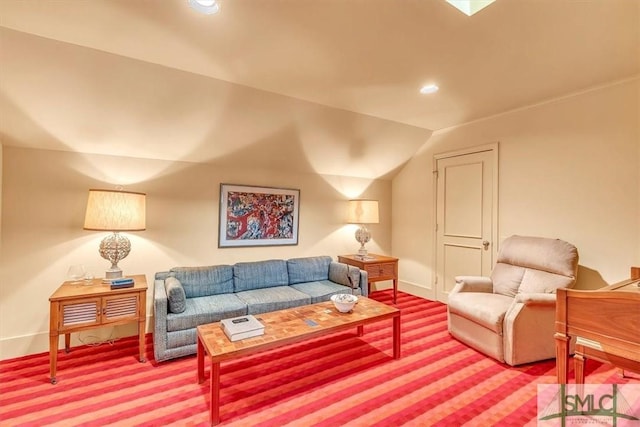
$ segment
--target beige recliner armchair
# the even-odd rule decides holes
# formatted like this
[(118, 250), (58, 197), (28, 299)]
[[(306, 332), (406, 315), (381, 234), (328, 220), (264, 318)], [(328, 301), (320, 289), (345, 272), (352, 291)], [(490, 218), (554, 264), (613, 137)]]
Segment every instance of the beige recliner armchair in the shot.
[(504, 241), (499, 252), (497, 262), (490, 277), (456, 276), (456, 284), (448, 298), (448, 328), (451, 335), (466, 344), (498, 360), (512, 366), (555, 357), (554, 333), (556, 289), (572, 287), (576, 281), (578, 262), (578, 252), (575, 246), (562, 240), (536, 237), (511, 236)]

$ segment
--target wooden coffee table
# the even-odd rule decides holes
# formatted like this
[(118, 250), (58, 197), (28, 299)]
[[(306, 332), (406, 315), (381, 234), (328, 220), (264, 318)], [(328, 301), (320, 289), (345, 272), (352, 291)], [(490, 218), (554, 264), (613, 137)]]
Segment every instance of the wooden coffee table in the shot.
[(220, 423), (219, 405), (220, 383), (220, 362), (271, 349), (352, 328), (357, 328), (357, 336), (363, 336), (363, 325), (387, 319), (393, 319), (393, 357), (398, 360), (401, 354), (400, 341), (400, 309), (364, 297), (359, 297), (358, 302), (350, 313), (341, 313), (336, 310), (332, 302), (325, 302), (255, 315), (265, 326), (264, 335), (243, 340), (231, 342), (224, 333), (219, 322), (197, 326), (197, 361), (198, 383), (205, 382), (205, 353), (211, 361), (210, 380), (211, 402), (210, 411), (211, 426)]

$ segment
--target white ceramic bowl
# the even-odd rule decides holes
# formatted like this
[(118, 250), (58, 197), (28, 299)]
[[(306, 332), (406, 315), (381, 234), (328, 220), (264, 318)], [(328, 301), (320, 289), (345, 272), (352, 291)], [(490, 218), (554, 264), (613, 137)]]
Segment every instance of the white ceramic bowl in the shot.
[(331, 296), (331, 300), (332, 300), (336, 308), (340, 312), (345, 313), (350, 312), (357, 301), (357, 296), (349, 294), (336, 294)]

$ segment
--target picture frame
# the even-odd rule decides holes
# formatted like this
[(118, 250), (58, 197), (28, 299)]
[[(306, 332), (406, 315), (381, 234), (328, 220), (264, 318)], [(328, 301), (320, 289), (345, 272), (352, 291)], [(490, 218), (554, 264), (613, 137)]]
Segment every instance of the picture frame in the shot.
[(219, 235), (218, 248), (237, 247), (293, 245), (298, 245), (298, 234), (300, 199), (300, 190), (292, 189), (232, 184), (220, 184)]

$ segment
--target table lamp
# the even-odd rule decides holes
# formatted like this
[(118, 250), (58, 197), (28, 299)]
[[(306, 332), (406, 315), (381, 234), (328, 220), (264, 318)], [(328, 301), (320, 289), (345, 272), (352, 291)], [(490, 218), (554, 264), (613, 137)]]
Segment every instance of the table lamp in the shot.
[(129, 239), (118, 233), (124, 231), (145, 231), (146, 203), (146, 194), (142, 193), (113, 190), (104, 190), (90, 189), (88, 199), (84, 225), (84, 230), (107, 231), (113, 232), (103, 239), (100, 244), (99, 251), (100, 255), (111, 262), (111, 267), (106, 271), (105, 279), (116, 279), (122, 277), (122, 271), (118, 266), (118, 262), (123, 259), (129, 254), (131, 247)]
[(355, 238), (361, 245), (358, 254), (363, 259), (367, 257), (368, 252), (364, 245), (371, 240), (371, 232), (367, 229), (366, 224), (375, 224), (379, 223), (378, 200), (349, 200), (348, 209), (348, 222), (361, 225), (355, 233)]

